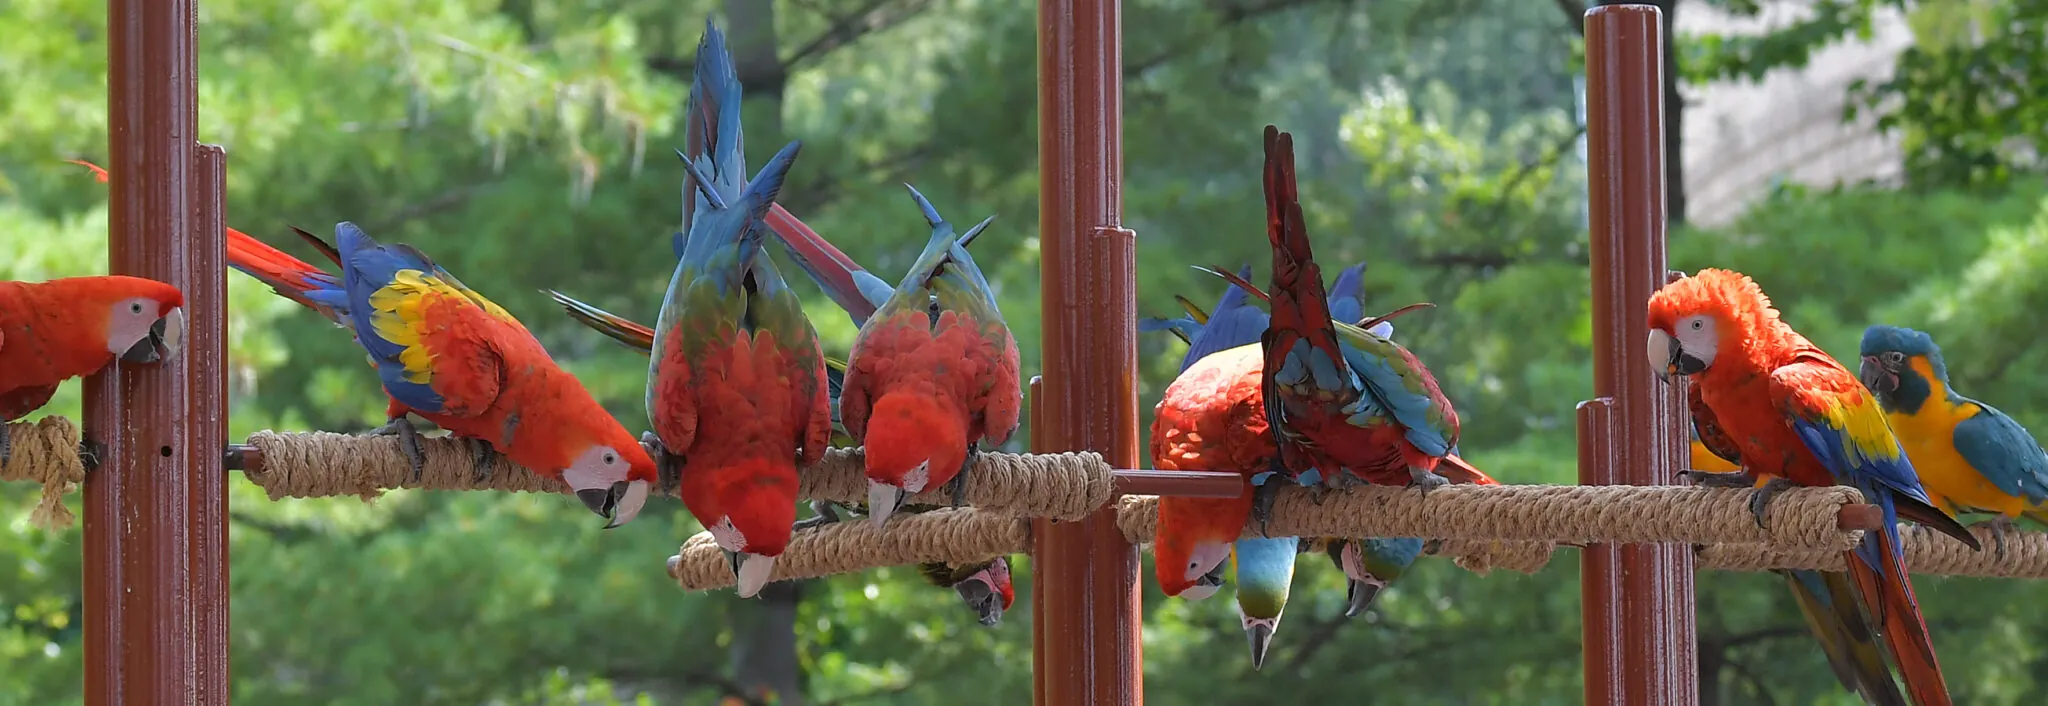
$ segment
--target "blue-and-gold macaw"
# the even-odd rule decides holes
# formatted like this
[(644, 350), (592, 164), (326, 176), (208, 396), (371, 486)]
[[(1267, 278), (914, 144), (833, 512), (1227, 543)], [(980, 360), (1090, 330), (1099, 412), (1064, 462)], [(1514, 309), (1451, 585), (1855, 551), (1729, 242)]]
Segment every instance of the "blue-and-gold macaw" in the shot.
[(2014, 519), (2021, 516), (2048, 523), (2048, 454), (2029, 431), (1999, 409), (1957, 393), (1951, 386), (1947, 368), (1939, 347), (1927, 333), (1907, 328), (1875, 324), (1866, 329), (1861, 342), (1859, 379), (1873, 392), (1934, 505), (1950, 513), (1971, 512), (1997, 513), (1989, 522), (1996, 555), (2003, 557), (2004, 537)]

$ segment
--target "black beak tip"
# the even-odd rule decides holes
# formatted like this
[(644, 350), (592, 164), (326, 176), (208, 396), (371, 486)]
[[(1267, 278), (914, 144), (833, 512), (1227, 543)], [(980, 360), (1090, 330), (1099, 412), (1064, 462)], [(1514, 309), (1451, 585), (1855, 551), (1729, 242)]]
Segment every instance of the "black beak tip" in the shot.
[(579, 500), (592, 512), (608, 519), (612, 516), (615, 505), (616, 496), (612, 489), (598, 489), (593, 488), (577, 490), (575, 494)]
[(1269, 648), (1272, 634), (1271, 628), (1263, 624), (1248, 627), (1247, 632), (1253, 665), (1255, 671), (1261, 670)]
[(1347, 619), (1364, 612), (1375, 599), (1381, 587), (1368, 583), (1355, 580), (1348, 582), (1347, 599), (1347, 608), (1344, 615)]

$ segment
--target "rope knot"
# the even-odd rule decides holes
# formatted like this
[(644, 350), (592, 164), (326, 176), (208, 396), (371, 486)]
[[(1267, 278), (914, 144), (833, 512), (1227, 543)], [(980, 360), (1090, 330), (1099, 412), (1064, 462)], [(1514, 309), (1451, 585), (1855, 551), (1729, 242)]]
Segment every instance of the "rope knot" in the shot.
[(34, 422), (13, 422), (6, 424), (10, 455), (4, 467), (0, 467), (0, 480), (37, 482), (42, 486), (42, 494), (30, 517), (31, 524), (54, 531), (68, 528), (74, 521), (74, 514), (63, 504), (63, 496), (75, 490), (85, 480), (86, 470), (79, 451), (81, 435), (79, 428), (70, 420), (59, 416), (47, 416)]

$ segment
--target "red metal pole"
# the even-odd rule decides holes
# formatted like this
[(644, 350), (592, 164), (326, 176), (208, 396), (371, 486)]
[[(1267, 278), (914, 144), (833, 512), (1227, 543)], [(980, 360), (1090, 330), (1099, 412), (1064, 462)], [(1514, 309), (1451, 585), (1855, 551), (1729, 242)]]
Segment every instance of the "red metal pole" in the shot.
[[(1042, 257), (1043, 377), (1036, 418), (1034, 451), (1092, 450), (1102, 453), (1114, 468), (1137, 467), (1135, 234), (1121, 227), (1121, 48), (1120, 3), (1116, 0), (1041, 0), (1039, 4), (1040, 216)], [(1038, 702), (1063, 706), (1141, 704), (1139, 557), (1116, 527), (1113, 507), (1073, 523), (1034, 522), (1035, 610), (1045, 611), (1043, 630), (1035, 636), (1034, 657), (1043, 674)]]
[(188, 342), (179, 355), (160, 367), (119, 367), (88, 382), (87, 435), (103, 446), (100, 464), (85, 483), (86, 704), (97, 706), (136, 703), (226, 704), (224, 546), (225, 480), (214, 468), (224, 438), (220, 408), (224, 287), (221, 218), (218, 209), (218, 152), (201, 162), (195, 136), (197, 117), (194, 6), (193, 0), (109, 0), (109, 60), (110, 272), (162, 279), (187, 292)]
[[(1606, 325), (1594, 327), (1594, 380), (1597, 399), (1581, 408), (1581, 484), (1661, 485), (1675, 482), (1687, 448), (1686, 416), (1681, 396), (1659, 386), (1645, 368), (1648, 298), (1665, 279), (1665, 174), (1663, 162), (1663, 83), (1661, 14), (1657, 7), (1639, 4), (1602, 6), (1586, 11), (1586, 97), (1593, 309)], [(1586, 704), (1638, 706), (1696, 704), (1698, 699), (1692, 551), (1682, 544), (1597, 546), (1582, 552)]]

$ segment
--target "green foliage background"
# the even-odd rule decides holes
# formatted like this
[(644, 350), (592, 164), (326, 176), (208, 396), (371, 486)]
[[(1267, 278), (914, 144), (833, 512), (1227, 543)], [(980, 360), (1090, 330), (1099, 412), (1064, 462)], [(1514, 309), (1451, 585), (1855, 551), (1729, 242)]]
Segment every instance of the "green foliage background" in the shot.
[[(463, 0), (425, 5), (387, 0), (215, 0), (201, 4), (201, 137), (230, 149), (230, 223), (281, 244), (285, 228), (354, 220), (383, 241), (414, 243), (519, 316), (631, 427), (640, 427), (644, 360), (558, 316), (538, 290), (552, 286), (637, 318), (651, 319), (667, 278), (679, 172), (668, 158), (702, 19), (717, 11), (740, 53), (754, 162), (790, 138), (806, 141), (784, 203), (884, 277), (907, 265), (925, 238), (899, 183), (910, 179), (956, 220), (1003, 214), (976, 249), (1022, 342), (1027, 376), (1039, 357), (1034, 11), (1029, 4), (986, 0)], [(1509, 482), (1573, 482), (1571, 408), (1590, 391), (1584, 169), (1575, 154), (1576, 7), (1505, 0), (1131, 0), (1126, 3), (1126, 223), (1140, 233), (1142, 309), (1166, 315), (1175, 291), (1206, 302), (1217, 286), (1183, 266), (1263, 263), (1255, 134), (1268, 121), (1295, 131), (1317, 250), (1329, 264), (1370, 260), (1369, 298), (1389, 306), (1427, 298), (1441, 306), (1400, 326), (1461, 408), (1467, 456)], [(1020, 602), (1002, 627), (984, 630), (953, 597), (898, 567), (804, 583), (757, 601), (676, 591), (659, 564), (697, 525), (677, 503), (657, 499), (633, 526), (603, 534), (574, 503), (519, 495), (392, 493), (372, 505), (348, 499), (271, 502), (250, 485), (231, 482), (234, 699), (259, 704), (764, 704), (753, 685), (776, 687), (781, 704), (1029, 703), (1028, 572), (1019, 560)], [(1854, 90), (1909, 140), (1909, 183), (1777, 192), (1728, 228), (1673, 232), (1673, 267), (1733, 266), (1760, 279), (1795, 325), (1840, 357), (1874, 320), (1925, 327), (1944, 342), (1958, 384), (2039, 429), (2048, 424), (2048, 352), (2034, 345), (2048, 293), (2048, 188), (2043, 188), (2043, 2), (1974, 0), (1911, 9), (1920, 44), (1901, 58), (1899, 78)], [(1341, 577), (1323, 561), (1306, 561), (1267, 669), (1253, 674), (1229, 601), (1173, 602), (1147, 586), (1145, 648), (1148, 702), (1161, 705), (1341, 701), (1484, 704), (1577, 703), (1580, 685), (1577, 562), (1567, 552), (1540, 574), (1475, 576), (1428, 558), (1366, 616), (1343, 620)], [(34, 279), (103, 271), (105, 190), (63, 158), (105, 159), (106, 10), (91, 0), (13, 0), (0, 25), (0, 266), (0, 277)], [(265, 428), (358, 430), (380, 422), (382, 394), (342, 334), (246, 278), (230, 277), (231, 435)], [(34, 487), (0, 486), (0, 560), (0, 705), (80, 702), (80, 535), (29, 527)], [(1850, 703), (1772, 576), (1702, 573), (1699, 618), (1705, 703)], [(1922, 577), (1917, 584), (1959, 703), (2031, 704), (2048, 674), (2048, 625), (2025, 582)], [(1867, 25), (1891, 1), (1822, 0), (1811, 20), (1764, 38), (1688, 37), (1678, 48), (1685, 79), (1760, 75)], [(1144, 340), (1142, 400), (1156, 399), (1182, 352), (1166, 337)], [(853, 326), (805, 283), (819, 332), (842, 354)], [(77, 414), (75, 383), (46, 411)], [(1716, 0), (1713, 4), (1753, 14), (1769, 2)]]

